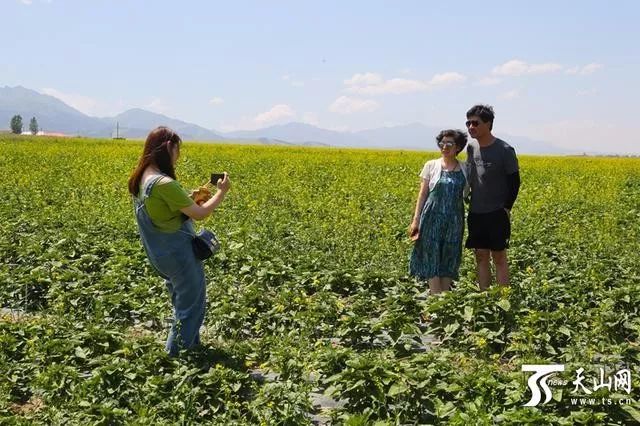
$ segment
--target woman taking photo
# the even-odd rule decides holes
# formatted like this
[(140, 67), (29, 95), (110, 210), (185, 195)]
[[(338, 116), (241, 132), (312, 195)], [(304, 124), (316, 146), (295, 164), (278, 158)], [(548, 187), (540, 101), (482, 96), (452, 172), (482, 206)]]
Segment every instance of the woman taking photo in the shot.
[(195, 202), (176, 180), (175, 166), (180, 154), (181, 138), (168, 127), (159, 127), (150, 132), (146, 140), (142, 155), (128, 182), (128, 189), (134, 200), (136, 218), (141, 239), (148, 258), (155, 270), (165, 279), (174, 310), (174, 319), (166, 344), (166, 350), (172, 356), (176, 356), (181, 348), (187, 349), (200, 344), (199, 330), (204, 320), (206, 296), (206, 285), (203, 264), (195, 255), (192, 246), (192, 241), (194, 234), (193, 219), (201, 220), (209, 216), (222, 201), (230, 188), (230, 180), (225, 172), (224, 179), (217, 180), (217, 193), (200, 205)]
[(409, 229), (409, 235), (415, 243), (410, 262), (410, 275), (424, 281), (428, 280), (430, 292), (436, 294), (450, 289), (452, 280), (458, 279), (459, 268), (462, 255), (462, 240), (464, 228), (464, 215), (463, 194), (468, 192), (465, 164), (456, 158), (466, 145), (467, 141), (466, 133), (456, 130), (442, 130), (436, 139), (442, 157), (427, 162), (420, 173), (421, 183), (413, 219)]

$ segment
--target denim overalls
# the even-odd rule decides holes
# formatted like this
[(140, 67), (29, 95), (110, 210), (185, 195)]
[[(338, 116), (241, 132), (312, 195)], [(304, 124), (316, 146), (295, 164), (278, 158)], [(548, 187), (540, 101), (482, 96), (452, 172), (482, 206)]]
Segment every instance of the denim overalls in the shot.
[(166, 349), (170, 356), (175, 356), (181, 348), (189, 348), (200, 343), (199, 330), (203, 322), (205, 313), (206, 286), (203, 263), (195, 257), (192, 247), (192, 240), (194, 233), (193, 221), (189, 219), (182, 223), (180, 230), (173, 233), (161, 232), (153, 224), (143, 204), (154, 186), (165, 175), (155, 175), (149, 179), (144, 187), (140, 198), (134, 197), (136, 219), (142, 243), (151, 264), (158, 273), (165, 279), (174, 309), (174, 317), (166, 344)]

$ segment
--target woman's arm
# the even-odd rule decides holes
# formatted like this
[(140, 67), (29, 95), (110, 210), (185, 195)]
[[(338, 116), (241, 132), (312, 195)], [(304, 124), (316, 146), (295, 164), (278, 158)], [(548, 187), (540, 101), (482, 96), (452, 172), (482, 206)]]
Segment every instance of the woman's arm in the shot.
[(187, 207), (180, 209), (184, 214), (195, 220), (201, 220), (206, 218), (218, 207), (225, 197), (231, 185), (230, 180), (226, 172), (225, 173), (225, 178), (217, 183), (218, 190), (212, 198), (200, 205), (194, 203)]
[(428, 196), (429, 190), (429, 181), (423, 178), (421, 182), (420, 190), (419, 191), (413, 218), (409, 230), (409, 234), (412, 239), (417, 239), (419, 231), (419, 224), (421, 213)]

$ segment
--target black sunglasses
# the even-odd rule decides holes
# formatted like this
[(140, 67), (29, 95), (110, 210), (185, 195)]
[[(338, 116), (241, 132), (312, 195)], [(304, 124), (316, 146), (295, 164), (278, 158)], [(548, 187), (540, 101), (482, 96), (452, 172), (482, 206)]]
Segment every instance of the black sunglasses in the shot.
[(474, 127), (478, 127), (480, 123), (480, 121), (478, 120), (467, 120), (465, 123), (466, 127), (468, 128), (473, 126)]

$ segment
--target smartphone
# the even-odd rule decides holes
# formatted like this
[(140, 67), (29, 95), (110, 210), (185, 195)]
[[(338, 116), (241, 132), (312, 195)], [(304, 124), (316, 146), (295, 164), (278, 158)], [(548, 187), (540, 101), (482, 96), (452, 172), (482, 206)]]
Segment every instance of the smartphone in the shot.
[(211, 181), (210, 179), (211, 184), (215, 186), (217, 183), (218, 179), (224, 179), (224, 173), (212, 173), (211, 176)]

